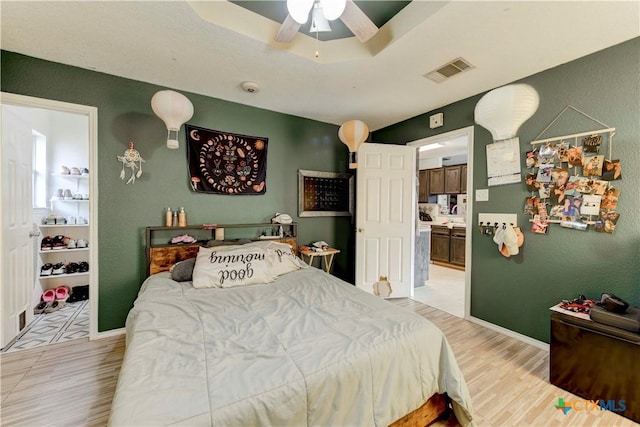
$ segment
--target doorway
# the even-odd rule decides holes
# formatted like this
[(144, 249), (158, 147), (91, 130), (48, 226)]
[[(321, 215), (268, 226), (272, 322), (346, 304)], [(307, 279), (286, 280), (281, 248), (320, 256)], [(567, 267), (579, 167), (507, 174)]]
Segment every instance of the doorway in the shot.
[[(4, 176), (12, 170), (11, 151), (16, 151), (3, 142), (19, 128), (22, 133), (22, 147), (28, 147), (29, 162), (25, 164), (27, 170), (16, 186), (29, 193), (20, 199), (20, 208), (30, 233), (19, 232), (20, 238), (26, 239), (29, 250), (22, 250), (20, 254), (28, 268), (16, 269), (15, 258), (3, 256), (0, 263), (1, 284), (0, 293), (2, 301), (11, 301), (17, 298), (26, 301), (16, 322), (15, 308), (3, 306), (1, 314), (3, 324), (2, 347), (25, 334), (34, 320), (38, 320), (34, 310), (45, 290), (66, 286), (75, 289), (76, 285), (83, 285), (91, 291), (91, 297), (85, 304), (88, 315), (83, 336), (97, 337), (97, 242), (97, 108), (6, 93), (1, 93), (3, 140), (0, 167)], [(63, 250), (52, 251), (44, 237), (49, 235), (65, 237), (75, 241), (76, 248), (71, 248), (67, 239)], [(4, 218), (2, 227), (3, 255), (14, 251), (3, 237), (12, 233), (10, 222)], [(2, 185), (2, 203), (16, 205), (15, 191)], [(46, 264), (64, 264), (65, 270), (52, 277)], [(68, 267), (73, 263), (85, 262), (88, 271), (77, 272)], [(11, 271), (22, 277), (20, 281), (8, 280)], [(62, 166), (69, 168), (69, 174), (62, 170)], [(58, 194), (58, 188), (62, 189), (62, 197)], [(24, 135), (27, 128), (30, 135)]]
[[(445, 227), (453, 225), (452, 231), (464, 229), (464, 270), (435, 264), (430, 259), (428, 264), (427, 279), (422, 286), (418, 286), (414, 291), (414, 299), (459, 317), (470, 318), (471, 259), (472, 221), (472, 202), (468, 194), (473, 189), (473, 141), (474, 127), (470, 126), (431, 137), (413, 141), (407, 144), (418, 148), (418, 169), (427, 169), (466, 164), (466, 179), (465, 188), (467, 193), (456, 195), (453, 208), (450, 202), (453, 198), (449, 195), (441, 197), (431, 196), (428, 204), (421, 204), (419, 208), (428, 208), (432, 221), (421, 221), (424, 227), (430, 228), (439, 224)], [(460, 233), (454, 233), (459, 240)]]

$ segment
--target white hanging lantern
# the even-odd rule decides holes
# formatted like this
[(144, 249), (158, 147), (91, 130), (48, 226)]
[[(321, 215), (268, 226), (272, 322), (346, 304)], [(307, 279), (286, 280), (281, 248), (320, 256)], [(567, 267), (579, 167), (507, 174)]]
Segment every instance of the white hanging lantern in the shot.
[(193, 105), (188, 98), (177, 92), (170, 90), (165, 90), (155, 93), (151, 100), (151, 105), (155, 114), (163, 120), (168, 130), (167, 147), (171, 149), (175, 149), (179, 148), (178, 134), (181, 126), (192, 117), (194, 112)]
[(515, 137), (521, 125), (535, 113), (539, 105), (539, 96), (536, 90), (532, 87), (526, 84), (512, 84), (495, 89), (485, 94), (477, 103), (474, 111), (476, 123), (484, 127), (491, 132), (494, 141), (499, 141)]
[(357, 151), (360, 146), (369, 136), (369, 128), (365, 123), (359, 120), (349, 120), (340, 127), (338, 133), (339, 139), (349, 148), (349, 160), (350, 158), (349, 168), (353, 169), (357, 168), (356, 155)]

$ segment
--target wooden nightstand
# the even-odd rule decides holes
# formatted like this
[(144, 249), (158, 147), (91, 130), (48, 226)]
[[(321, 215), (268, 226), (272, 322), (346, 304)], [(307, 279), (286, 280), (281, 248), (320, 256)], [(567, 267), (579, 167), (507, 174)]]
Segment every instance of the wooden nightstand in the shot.
[[(340, 253), (340, 250), (332, 248), (327, 249), (319, 252), (310, 250), (299, 250), (301, 258), (305, 261), (310, 265), (312, 265), (315, 257), (321, 257), (321, 267), (329, 274), (333, 261), (334, 255)], [(308, 257), (308, 260), (305, 260), (305, 257)]]

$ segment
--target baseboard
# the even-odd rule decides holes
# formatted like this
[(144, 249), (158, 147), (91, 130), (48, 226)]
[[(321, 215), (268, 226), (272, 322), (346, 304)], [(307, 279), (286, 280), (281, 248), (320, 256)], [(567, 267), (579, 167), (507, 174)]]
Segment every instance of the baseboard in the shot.
[(90, 337), (90, 340), (93, 340), (106, 338), (118, 336), (123, 335), (127, 332), (125, 328), (117, 328), (119, 329), (108, 330), (110, 331), (99, 332), (94, 336)]
[(550, 348), (548, 344), (500, 326), (491, 323), (481, 319), (469, 316), (468, 320), (479, 325), (503, 334), (519, 340), (525, 343), (546, 351), (548, 352)]

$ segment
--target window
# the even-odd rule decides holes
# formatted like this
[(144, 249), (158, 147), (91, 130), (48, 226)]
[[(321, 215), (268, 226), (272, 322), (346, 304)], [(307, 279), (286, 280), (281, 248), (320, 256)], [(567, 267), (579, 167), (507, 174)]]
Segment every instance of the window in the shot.
[(47, 208), (47, 170), (46, 163), (47, 145), (46, 136), (32, 129), (33, 139), (33, 150), (32, 154), (33, 166), (32, 178), (33, 196), (33, 208)]

